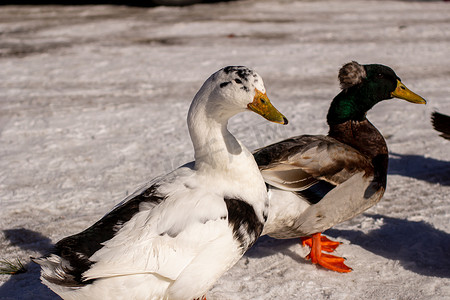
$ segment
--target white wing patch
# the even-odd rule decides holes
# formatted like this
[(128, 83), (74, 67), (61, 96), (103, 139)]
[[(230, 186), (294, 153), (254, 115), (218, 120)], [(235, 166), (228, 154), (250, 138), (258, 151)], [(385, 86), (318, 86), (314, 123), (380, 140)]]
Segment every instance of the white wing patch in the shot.
[(199, 254), (211, 241), (230, 234), (226, 217), (227, 211), (223, 198), (210, 192), (206, 193), (204, 188), (200, 189), (188, 187), (182, 183), (174, 181), (166, 184), (162, 184), (159, 190), (163, 191), (167, 189), (172, 191), (161, 204), (149, 210), (141, 210), (128, 221), (112, 239), (104, 243), (103, 247), (89, 259), (96, 263), (82, 275), (87, 279), (91, 279), (125, 275), (149, 273), (174, 281), (179, 275)]

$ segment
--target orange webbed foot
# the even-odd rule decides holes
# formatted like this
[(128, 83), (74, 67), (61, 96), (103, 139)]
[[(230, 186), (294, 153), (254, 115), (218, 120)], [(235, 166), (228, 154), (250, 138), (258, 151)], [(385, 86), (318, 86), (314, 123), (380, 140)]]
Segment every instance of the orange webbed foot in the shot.
[(322, 253), (322, 251), (333, 252), (340, 244), (339, 242), (335, 242), (330, 240), (326, 237), (321, 235), (321, 233), (317, 233), (312, 235), (312, 237), (301, 238), (303, 246), (308, 246), (311, 248), (311, 252), (306, 256), (306, 259), (311, 259), (312, 264), (318, 264), (324, 267), (324, 268), (338, 272), (345, 273), (352, 271), (352, 269), (344, 264), (345, 259), (341, 257), (331, 255)]

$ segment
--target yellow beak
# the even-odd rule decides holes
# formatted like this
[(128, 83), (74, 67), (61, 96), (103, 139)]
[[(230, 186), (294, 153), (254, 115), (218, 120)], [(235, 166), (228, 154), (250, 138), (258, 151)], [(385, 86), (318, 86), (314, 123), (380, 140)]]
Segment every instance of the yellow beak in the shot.
[(259, 90), (255, 89), (256, 93), (254, 97), (253, 102), (248, 104), (247, 107), (251, 110), (262, 116), (266, 119), (273, 122), (285, 125), (288, 124), (287, 118), (276, 109), (271, 103), (266, 94), (259, 91)]
[(422, 104), (426, 104), (426, 100), (424, 99), (420, 96), (411, 91), (399, 80), (397, 80), (397, 86), (396, 88), (391, 94), (392, 97), (400, 98), (413, 103)]

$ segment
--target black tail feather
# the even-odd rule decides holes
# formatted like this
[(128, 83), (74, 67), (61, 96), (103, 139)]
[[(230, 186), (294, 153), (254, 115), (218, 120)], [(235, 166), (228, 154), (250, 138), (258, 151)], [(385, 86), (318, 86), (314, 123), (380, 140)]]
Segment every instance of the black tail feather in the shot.
[(446, 139), (450, 139), (450, 116), (445, 115), (437, 112), (433, 112), (431, 118), (434, 129), (442, 133), (441, 136)]

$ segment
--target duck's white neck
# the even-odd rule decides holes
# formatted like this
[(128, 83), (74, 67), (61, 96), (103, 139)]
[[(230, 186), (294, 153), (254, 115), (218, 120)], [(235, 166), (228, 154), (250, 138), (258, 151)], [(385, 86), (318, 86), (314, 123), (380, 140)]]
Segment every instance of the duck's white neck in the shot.
[(189, 131), (194, 148), (195, 154), (195, 169), (200, 170), (207, 168), (221, 169), (228, 171), (237, 159), (242, 155), (249, 155), (248, 150), (243, 147), (240, 143), (227, 129), (227, 120), (219, 120), (208, 117), (204, 110), (197, 106), (195, 111), (189, 110), (188, 121)]
[(211, 168), (225, 170), (229, 172), (232, 169), (239, 169), (236, 164), (240, 163), (256, 165), (253, 160), (248, 158), (252, 155), (227, 129), (228, 119), (241, 110), (232, 111), (216, 106), (211, 106), (211, 102), (206, 101), (205, 97), (198, 94), (195, 101), (191, 105), (188, 115), (188, 126), (195, 153), (195, 169), (199, 170)]

